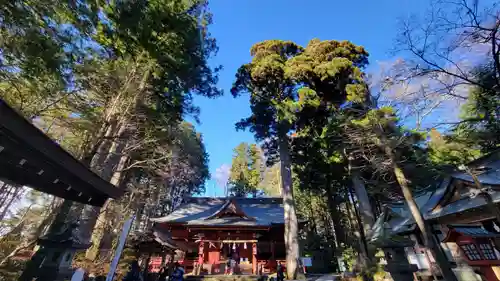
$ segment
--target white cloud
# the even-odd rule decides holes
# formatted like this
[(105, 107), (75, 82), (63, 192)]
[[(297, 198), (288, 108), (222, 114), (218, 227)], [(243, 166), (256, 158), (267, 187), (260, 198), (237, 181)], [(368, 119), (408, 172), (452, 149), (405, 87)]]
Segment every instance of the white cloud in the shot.
[(226, 164), (222, 164), (219, 168), (217, 168), (213, 177), (220, 188), (224, 188), (226, 185), (229, 179), (230, 173), (230, 169), (231, 169), (230, 165)]

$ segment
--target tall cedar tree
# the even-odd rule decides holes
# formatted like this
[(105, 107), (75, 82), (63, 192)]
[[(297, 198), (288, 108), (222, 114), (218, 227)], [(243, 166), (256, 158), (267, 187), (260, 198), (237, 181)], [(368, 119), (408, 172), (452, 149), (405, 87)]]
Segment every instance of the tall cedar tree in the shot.
[(237, 196), (244, 196), (251, 194), (255, 197), (257, 197), (259, 185), (261, 181), (263, 171), (262, 162), (262, 153), (259, 147), (255, 144), (250, 144), (243, 142), (233, 149), (234, 152), (230, 171), (229, 184), (229, 190), (232, 195)]
[[(286, 259), (287, 277), (294, 280), (297, 276), (299, 257), (298, 224), (293, 196), (289, 133), (293, 128), (294, 106), (297, 96), (293, 82), (285, 76), (285, 69), (287, 60), (301, 51), (299, 46), (290, 41), (270, 40), (253, 45), (251, 49), (252, 61), (240, 67), (236, 75), (236, 80), (231, 90), (232, 94), (237, 96), (247, 92), (250, 96), (250, 104), (252, 111), (252, 115), (236, 124), (237, 129), (249, 128), (254, 134), (257, 140), (264, 142), (269, 156), (279, 155), (281, 166), (281, 178), (282, 194), (284, 202)], [(271, 160), (276, 158), (270, 157)]]
[[(82, 129), (87, 131), (75, 134), (89, 141), (78, 150), (75, 156), (80, 157), (96, 172), (119, 187), (129, 186), (124, 182), (130, 179), (128, 172), (139, 163), (148, 164), (151, 170), (158, 170), (158, 163), (142, 162), (147, 155), (136, 155), (153, 152), (127, 149), (131, 146), (139, 147), (146, 139), (152, 143), (157, 138), (161, 138), (167, 126), (176, 126), (187, 113), (197, 117), (198, 109), (192, 104), (192, 95), (197, 94), (209, 97), (216, 97), (221, 93), (215, 86), (217, 79), (216, 70), (209, 67), (207, 61), (217, 50), (216, 44), (207, 29), (212, 20), (205, 1), (164, 0), (156, 1), (133, 0), (127, 1), (66, 3), (62, 1), (31, 3), (20, 1), (11, 1), (2, 6), (0, 29), (3, 39), (0, 43), (0, 75), (3, 80), (0, 85), (0, 96), (8, 101), (30, 119), (36, 120), (52, 109), (57, 109), (59, 125), (66, 123), (75, 130)], [(92, 230), (98, 212), (90, 208), (87, 213), (88, 231)], [(89, 257), (96, 257), (102, 228), (98, 228), (94, 246)], [(84, 128), (75, 123), (89, 123), (93, 125), (92, 129)], [(165, 155), (164, 146), (159, 146), (155, 153)], [(206, 177), (202, 170), (195, 181), (202, 180)], [(204, 170), (206, 155), (203, 150), (201, 162)], [(183, 176), (189, 175), (188, 168), (182, 167)], [(81, 120), (91, 115), (96, 119)], [(104, 71), (109, 66), (114, 72)], [(101, 69), (104, 75), (97, 74)], [(110, 221), (102, 218), (98, 221)]]
[(237, 79), (231, 92), (235, 95), (245, 92), (250, 93), (252, 115), (238, 124), (238, 128), (250, 128), (258, 140), (264, 141), (268, 159), (280, 158), (283, 195), (285, 203), (286, 230), (285, 239), (287, 243), (287, 265), (292, 265), (292, 268), (288, 268), (289, 278), (295, 277), (295, 264), (297, 256), (294, 247), (299, 247), (288, 243), (298, 243), (296, 233), (297, 223), (288, 218), (296, 216), (294, 211), (291, 186), (291, 164), (289, 132), (295, 131), (293, 139), (315, 135), (320, 135), (333, 113), (347, 102), (364, 102), (367, 92), (361, 69), (367, 62), (368, 55), (364, 49), (349, 42), (325, 41), (314, 39), (304, 49), (291, 42), (275, 40), (265, 41), (252, 46), (251, 52), (253, 59), (251, 63), (242, 66), (237, 73)]

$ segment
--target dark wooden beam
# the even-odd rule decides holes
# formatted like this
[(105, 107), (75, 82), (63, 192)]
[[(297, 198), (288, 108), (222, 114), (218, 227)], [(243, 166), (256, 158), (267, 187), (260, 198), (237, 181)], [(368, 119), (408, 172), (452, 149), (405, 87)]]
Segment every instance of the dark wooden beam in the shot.
[(0, 178), (6, 179), (21, 185), (26, 185), (46, 193), (82, 203), (101, 206), (107, 198), (119, 198), (124, 192), (98, 176), (33, 125), (16, 112), (0, 99)]

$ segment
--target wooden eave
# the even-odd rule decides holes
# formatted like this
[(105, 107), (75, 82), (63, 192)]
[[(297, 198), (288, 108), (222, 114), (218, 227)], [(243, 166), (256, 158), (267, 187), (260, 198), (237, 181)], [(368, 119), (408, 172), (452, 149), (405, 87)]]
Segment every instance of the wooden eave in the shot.
[(185, 227), (189, 230), (248, 230), (268, 230), (272, 227), (268, 226), (254, 226), (250, 225), (246, 226), (241, 226), (227, 225), (221, 226), (201, 225), (188, 225)]
[(120, 197), (124, 192), (98, 176), (28, 121), (0, 99), (0, 180), (8, 181), (21, 185), (25, 185), (40, 191), (63, 198), (82, 203), (98, 206), (102, 206), (107, 199)]

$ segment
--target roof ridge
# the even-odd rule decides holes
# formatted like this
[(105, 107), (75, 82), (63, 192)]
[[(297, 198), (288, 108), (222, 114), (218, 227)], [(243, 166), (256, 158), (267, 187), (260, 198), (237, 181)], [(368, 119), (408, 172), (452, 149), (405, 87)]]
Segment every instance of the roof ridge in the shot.
[(273, 203), (278, 204), (282, 204), (283, 202), (283, 198), (279, 197), (259, 197), (255, 198), (247, 197), (202, 197), (190, 196), (185, 198), (185, 200), (182, 204), (197, 202), (204, 201), (220, 201), (225, 202), (229, 200), (234, 200), (240, 203), (254, 203), (271, 204)]

